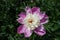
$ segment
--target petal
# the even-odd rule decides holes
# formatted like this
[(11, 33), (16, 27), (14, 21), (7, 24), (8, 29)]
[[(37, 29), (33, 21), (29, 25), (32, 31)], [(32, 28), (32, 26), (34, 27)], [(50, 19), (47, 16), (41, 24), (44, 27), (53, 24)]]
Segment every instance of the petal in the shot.
[(37, 14), (39, 16), (40, 20), (44, 18), (45, 14), (45, 12), (41, 13), (43, 12), (40, 12), (40, 8), (36, 7), (33, 7), (32, 9), (32, 13), (35, 14)]
[(39, 18), (42, 19), (44, 15), (44, 13), (43, 15), (40, 11), (40, 8), (38, 7), (33, 7), (32, 10), (32, 14), (34, 14), (38, 15)]
[(26, 13), (25, 12), (21, 12), (18, 16), (23, 18), (23, 20), (26, 16)]
[(41, 14), (40, 9), (39, 7), (33, 7), (32, 10), (32, 14), (35, 14), (39, 16), (40, 18), (40, 12)]
[(41, 26), (34, 30), (35, 33), (41, 36), (45, 35), (46, 33), (45, 29), (44, 28), (42, 24)]
[(25, 8), (26, 14), (32, 13), (31, 8), (30, 7), (27, 7)]
[(24, 34), (26, 38), (27, 37), (30, 37), (32, 34), (32, 30), (28, 29), (26, 29)]
[(22, 25), (17, 28), (17, 33), (20, 34), (25, 32), (26, 27)]
[(41, 24), (45, 24), (48, 23), (49, 19), (48, 21), (48, 16), (46, 14), (43, 19), (40, 20)]
[(43, 13), (41, 12), (39, 16), (40, 20), (44, 18), (45, 14), (45, 12)]
[(33, 7), (32, 10), (33, 14), (35, 12), (39, 13), (40, 12), (40, 8), (38, 7)]
[(27, 15), (23, 12), (22, 12), (17, 16), (21, 17), (17, 19), (18, 22), (23, 24), (23, 21), (26, 16)]
[(23, 24), (23, 18), (21, 17), (22, 18), (18, 18), (17, 21), (22, 24)]
[(45, 14), (44, 18), (48, 18), (49, 17)]
[(41, 22), (41, 24), (44, 24), (48, 23), (48, 20), (44, 19), (42, 19)]

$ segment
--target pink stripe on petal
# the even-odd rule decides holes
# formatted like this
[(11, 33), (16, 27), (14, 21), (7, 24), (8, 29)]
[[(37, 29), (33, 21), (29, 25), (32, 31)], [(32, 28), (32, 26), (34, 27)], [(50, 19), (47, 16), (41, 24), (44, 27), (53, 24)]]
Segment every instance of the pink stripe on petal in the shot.
[(17, 28), (17, 33), (20, 34), (25, 32), (26, 27), (22, 25)]
[(28, 29), (26, 29), (24, 34), (26, 38), (27, 37), (30, 37), (32, 35), (32, 31)]
[(41, 36), (45, 35), (46, 33), (45, 29), (44, 28), (42, 24), (41, 26), (34, 30), (35, 33)]

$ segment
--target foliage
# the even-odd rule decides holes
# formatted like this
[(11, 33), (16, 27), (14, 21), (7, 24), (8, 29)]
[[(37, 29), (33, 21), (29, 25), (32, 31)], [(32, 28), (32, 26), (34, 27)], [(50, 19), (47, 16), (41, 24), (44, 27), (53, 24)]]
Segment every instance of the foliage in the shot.
[[(32, 0), (34, 1), (28, 0), (0, 0), (0, 40), (60, 40), (60, 0)], [(41, 8), (41, 11), (45, 11), (46, 13), (49, 17), (49, 22), (46, 24), (45, 25), (46, 33), (47, 31), (46, 35), (42, 36), (43, 37), (36, 35), (34, 32), (30, 38), (26, 38), (21, 34), (22, 35), (17, 34), (17, 28), (20, 24), (15, 20), (18, 18), (18, 14), (22, 11), (24, 11), (24, 8), (27, 6), (31, 7), (36, 6)]]

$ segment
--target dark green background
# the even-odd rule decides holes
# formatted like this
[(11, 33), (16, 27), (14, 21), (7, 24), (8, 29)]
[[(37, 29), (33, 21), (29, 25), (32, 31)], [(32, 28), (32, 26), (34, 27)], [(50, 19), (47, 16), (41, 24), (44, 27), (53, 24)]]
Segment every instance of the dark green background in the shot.
[[(60, 0), (34, 0), (32, 3), (31, 0), (0, 0), (0, 40), (60, 40)], [(19, 35), (18, 33), (17, 35), (17, 28), (20, 24), (15, 20), (18, 18), (18, 14), (23, 11), (25, 10), (23, 9), (27, 6), (32, 7), (36, 7), (34, 6), (42, 8), (41, 9), (41, 11), (45, 11), (46, 13), (49, 17), (49, 22), (48, 23), (44, 25), (47, 33), (45, 34), (47, 35), (42, 36), (42, 37), (37, 35), (34, 33), (30, 36), (32, 37), (26, 38), (25, 38), (23, 34)]]

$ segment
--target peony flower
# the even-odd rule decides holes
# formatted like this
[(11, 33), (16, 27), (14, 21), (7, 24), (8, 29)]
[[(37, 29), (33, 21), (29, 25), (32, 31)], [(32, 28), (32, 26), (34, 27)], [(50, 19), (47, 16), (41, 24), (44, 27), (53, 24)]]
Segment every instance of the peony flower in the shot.
[(17, 33), (20, 34), (24, 34), (25, 37), (30, 37), (34, 31), (37, 35), (38, 35), (42, 36), (46, 34), (46, 30), (44, 28), (44, 23), (45, 25), (48, 21), (48, 17), (45, 13), (44, 11), (43, 13), (41, 12), (39, 7), (35, 7), (31, 8), (27, 7), (25, 9), (26, 12), (22, 12), (18, 15), (19, 17), (17, 20), (18, 22), (22, 24), (23, 25), (20, 25), (17, 29)]

